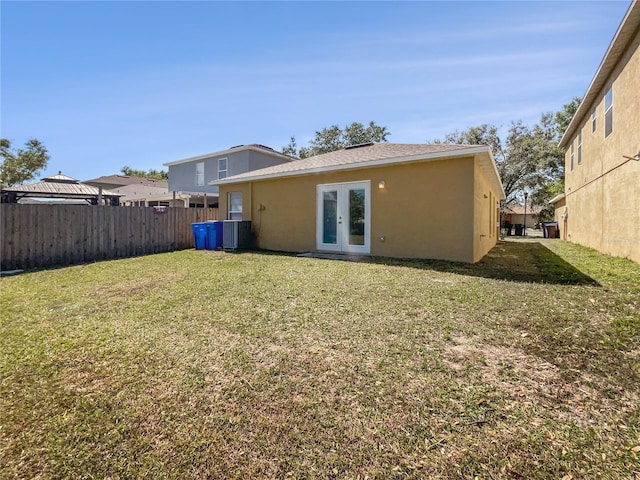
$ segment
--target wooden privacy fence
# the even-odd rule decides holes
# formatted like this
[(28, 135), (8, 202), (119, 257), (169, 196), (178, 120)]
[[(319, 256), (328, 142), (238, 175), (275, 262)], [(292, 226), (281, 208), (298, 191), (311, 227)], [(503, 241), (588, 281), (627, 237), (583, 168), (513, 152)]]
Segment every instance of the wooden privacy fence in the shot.
[(149, 254), (190, 248), (194, 246), (192, 223), (217, 219), (218, 210), (213, 208), (129, 207), (66, 205), (0, 204), (1, 247), (0, 264), (2, 270), (36, 268), (83, 263), (92, 261)]

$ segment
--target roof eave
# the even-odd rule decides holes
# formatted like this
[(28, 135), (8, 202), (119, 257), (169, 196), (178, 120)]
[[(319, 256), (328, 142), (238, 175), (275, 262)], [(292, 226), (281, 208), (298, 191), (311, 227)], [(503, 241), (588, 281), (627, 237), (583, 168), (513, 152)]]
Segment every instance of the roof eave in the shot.
[(31, 188), (21, 188), (22, 186), (16, 187), (9, 187), (1, 189), (4, 192), (13, 192), (22, 194), (37, 195), (48, 196), (46, 195), (72, 196), (95, 197), (101, 195), (104, 197), (120, 197), (125, 195), (108, 190), (104, 190), (101, 192), (97, 190), (94, 192), (89, 191), (83, 192), (49, 191), (39, 190)]
[[(4, 189), (3, 192), (13, 192), (22, 196), (26, 196), (40, 198), (70, 198), (87, 199), (96, 198), (100, 195), (95, 194), (77, 193), (44, 192), (24, 191), (17, 191), (8, 189)], [(118, 197), (122, 197), (122, 194), (103, 194), (102, 197), (105, 198)]]
[(562, 148), (566, 147), (584, 118), (591, 110), (593, 104), (600, 90), (605, 84), (627, 46), (633, 38), (634, 33), (640, 28), (640, 2), (633, 0), (630, 5), (613, 38), (592, 80), (583, 97), (581, 102), (560, 141), (558, 145)]
[(296, 176), (309, 175), (344, 170), (352, 170), (404, 163), (442, 160), (448, 158), (474, 156), (485, 169), (495, 190), (499, 193), (499, 199), (504, 200), (506, 196), (497, 168), (495, 160), (489, 147), (483, 146), (478, 146), (465, 149), (400, 157), (394, 157), (363, 162), (303, 169), (295, 171), (280, 172), (263, 175), (255, 175), (239, 177), (229, 177), (225, 179), (211, 181), (209, 185), (215, 186), (266, 180)]
[(549, 200), (547, 203), (550, 204), (554, 204), (559, 201), (565, 198), (565, 193), (560, 193), (562, 194), (557, 195)]
[(488, 148), (488, 160), (481, 158), (479, 159), (481, 166), (485, 166), (489, 168), (492, 172), (491, 173), (487, 172), (489, 174), (489, 178), (493, 180), (492, 182), (493, 186), (499, 193), (499, 200), (506, 200), (506, 194), (503, 187), (494, 157), (490, 148)]
[(295, 159), (278, 151), (271, 151), (251, 145), (247, 145), (242, 147), (236, 147), (228, 149), (222, 151), (214, 152), (171, 162), (161, 164), (168, 167), (191, 162), (208, 159), (209, 158), (222, 156), (247, 150), (250, 150), (268, 155), (285, 160), (291, 161)]
[(451, 157), (472, 156), (479, 153), (486, 152), (490, 154), (490, 147), (482, 146), (468, 148), (448, 151), (442, 151), (425, 154), (386, 158), (353, 163), (308, 168), (304, 169), (260, 175), (238, 176), (229, 177), (225, 179), (212, 181), (207, 184), (213, 186), (221, 185), (273, 179), (322, 173), (345, 170), (351, 170), (396, 164), (399, 163), (407, 163), (425, 161), (433, 161)]

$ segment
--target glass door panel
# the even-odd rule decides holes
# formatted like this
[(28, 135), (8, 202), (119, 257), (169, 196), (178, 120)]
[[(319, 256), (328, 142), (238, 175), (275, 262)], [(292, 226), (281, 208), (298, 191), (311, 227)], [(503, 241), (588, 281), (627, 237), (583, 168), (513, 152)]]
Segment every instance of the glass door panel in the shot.
[(365, 221), (366, 217), (365, 206), (365, 189), (349, 189), (349, 198), (348, 245), (352, 245), (361, 246), (365, 245)]
[(322, 243), (327, 244), (337, 244), (338, 238), (337, 239), (338, 213), (338, 203), (337, 198), (338, 194), (337, 190), (330, 190), (328, 191), (323, 191), (322, 220), (323, 223), (322, 228)]

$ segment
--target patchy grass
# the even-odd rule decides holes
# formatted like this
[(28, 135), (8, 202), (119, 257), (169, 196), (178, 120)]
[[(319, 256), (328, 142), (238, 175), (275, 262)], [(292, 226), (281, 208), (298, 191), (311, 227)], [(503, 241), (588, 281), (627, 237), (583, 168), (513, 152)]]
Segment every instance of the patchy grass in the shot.
[(373, 260), (369, 262), (343, 262), (267, 254), (188, 251), (29, 273), (0, 280), (0, 478), (372, 478), (637, 479), (640, 475), (640, 266), (559, 241), (536, 243), (501, 243), (477, 266), (433, 261)]

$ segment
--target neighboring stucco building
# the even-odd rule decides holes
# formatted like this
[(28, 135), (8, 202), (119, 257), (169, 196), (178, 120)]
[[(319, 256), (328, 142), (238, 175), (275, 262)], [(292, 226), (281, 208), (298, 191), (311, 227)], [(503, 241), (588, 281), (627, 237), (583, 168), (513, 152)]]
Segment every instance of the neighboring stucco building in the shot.
[(502, 219), (512, 225), (522, 225), (526, 228), (534, 228), (539, 222), (539, 218), (541, 207), (528, 204), (525, 209), (525, 206), (520, 204), (514, 204), (516, 205), (504, 206), (502, 214), (503, 214)]
[(549, 204), (553, 204), (555, 213), (554, 216), (557, 223), (558, 221), (558, 227), (560, 236), (563, 240), (567, 240), (567, 225), (566, 225), (568, 221), (566, 205), (566, 197), (564, 193), (562, 193), (549, 200)]
[(479, 261), (496, 243), (499, 232), (499, 203), (505, 196), (490, 149), (485, 146), (376, 143), (353, 147), (215, 181), (220, 188), (220, 218), (251, 220), (257, 248), (269, 250), (296, 252), (340, 252), (404, 258), (427, 258), (471, 262)]
[(556, 219), (559, 223), (562, 237), (570, 241), (597, 249), (602, 252), (640, 262), (640, 51), (640, 3), (634, 1), (630, 6), (577, 110), (560, 143), (566, 149), (565, 164), (565, 194), (555, 199)]
[(221, 151), (166, 163), (163, 165), (168, 167), (169, 181), (168, 187), (170, 192), (191, 194), (193, 198), (207, 199), (208, 206), (217, 206), (218, 200), (218, 187), (210, 185), (210, 182), (254, 170), (290, 162), (293, 158), (262, 145), (253, 144), (249, 145), (241, 145)]

